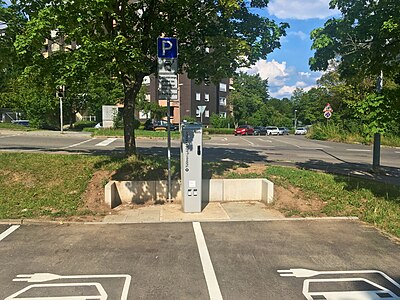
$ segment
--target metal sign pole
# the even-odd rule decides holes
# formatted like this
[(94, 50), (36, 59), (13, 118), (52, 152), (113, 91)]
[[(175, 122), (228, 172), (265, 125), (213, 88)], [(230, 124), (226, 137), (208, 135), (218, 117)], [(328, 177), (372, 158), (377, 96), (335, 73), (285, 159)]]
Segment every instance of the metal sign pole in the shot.
[(171, 193), (172, 189), (171, 170), (171, 108), (170, 99), (176, 99), (177, 95), (177, 68), (178, 43), (176, 38), (160, 37), (157, 41), (158, 72), (159, 82), (159, 91), (161, 92), (163, 99), (167, 99), (167, 143), (168, 179), (167, 194), (168, 192), (168, 202), (171, 203), (172, 199)]
[(167, 147), (168, 173), (168, 202), (171, 203), (171, 192), (172, 188), (171, 171), (171, 140), (170, 121), (170, 96), (168, 96), (167, 99), (167, 143)]
[(63, 134), (63, 103), (62, 99), (64, 98), (60, 97), (59, 96), (60, 108), (60, 120), (61, 130), (61, 134)]

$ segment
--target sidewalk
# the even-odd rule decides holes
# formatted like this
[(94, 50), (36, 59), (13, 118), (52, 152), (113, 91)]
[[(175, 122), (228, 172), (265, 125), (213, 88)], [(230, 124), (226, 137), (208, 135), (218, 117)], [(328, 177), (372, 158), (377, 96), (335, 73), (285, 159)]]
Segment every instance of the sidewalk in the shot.
[(215, 221), (255, 221), (277, 219), (281, 219), (285, 218), (280, 212), (269, 208), (263, 203), (255, 201), (248, 202), (213, 202), (208, 203), (201, 213), (183, 213), (181, 204), (172, 204), (156, 205), (132, 209), (120, 208), (114, 209), (118, 214), (106, 216), (103, 220), (104, 223), (146, 223), (169, 222)]

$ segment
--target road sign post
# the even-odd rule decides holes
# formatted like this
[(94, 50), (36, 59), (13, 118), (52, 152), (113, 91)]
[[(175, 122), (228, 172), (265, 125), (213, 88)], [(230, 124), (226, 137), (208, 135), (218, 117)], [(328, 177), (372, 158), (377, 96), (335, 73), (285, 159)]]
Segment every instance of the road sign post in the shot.
[(171, 134), (170, 129), (171, 119), (170, 121), (171, 113), (171, 109), (170, 100), (178, 100), (178, 94), (177, 90), (178, 86), (177, 69), (178, 64), (177, 60), (178, 50), (178, 43), (176, 38), (160, 37), (157, 41), (158, 70), (159, 86), (159, 99), (163, 99), (167, 100), (167, 149), (168, 171), (168, 186), (167, 190), (168, 198), (168, 202), (171, 202), (171, 192), (172, 188), (171, 179)]

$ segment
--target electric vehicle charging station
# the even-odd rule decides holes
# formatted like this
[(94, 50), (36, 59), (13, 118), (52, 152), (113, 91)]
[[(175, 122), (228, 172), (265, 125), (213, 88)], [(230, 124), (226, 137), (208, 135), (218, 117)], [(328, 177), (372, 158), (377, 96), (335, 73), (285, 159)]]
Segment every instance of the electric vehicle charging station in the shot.
[(186, 213), (196, 213), (201, 212), (202, 196), (202, 125), (193, 123), (184, 123), (182, 126), (181, 137), (182, 135), (181, 146), (181, 179), (183, 210)]

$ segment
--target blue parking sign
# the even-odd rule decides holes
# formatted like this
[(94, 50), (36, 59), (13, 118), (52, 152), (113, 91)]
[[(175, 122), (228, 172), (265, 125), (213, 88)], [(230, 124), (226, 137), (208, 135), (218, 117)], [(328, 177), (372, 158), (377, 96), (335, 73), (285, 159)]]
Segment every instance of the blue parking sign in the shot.
[(159, 37), (157, 42), (158, 54), (158, 58), (168, 58), (170, 59), (177, 58), (178, 50), (178, 46), (177, 39), (175, 38), (163, 37)]

